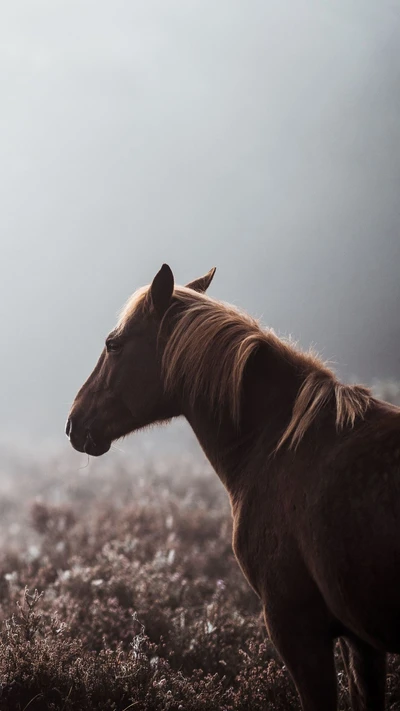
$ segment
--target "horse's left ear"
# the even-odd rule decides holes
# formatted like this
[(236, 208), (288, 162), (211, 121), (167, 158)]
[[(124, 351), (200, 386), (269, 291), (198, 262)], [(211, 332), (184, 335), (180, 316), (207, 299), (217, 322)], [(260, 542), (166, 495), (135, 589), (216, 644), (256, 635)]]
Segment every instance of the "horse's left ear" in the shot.
[(158, 315), (162, 318), (170, 305), (172, 296), (174, 289), (174, 277), (171, 269), (167, 264), (163, 264), (161, 268), (154, 278), (149, 290), (149, 292), (153, 306)]
[(186, 287), (198, 292), (202, 293), (206, 292), (210, 285), (216, 271), (214, 266), (207, 274), (193, 281), (186, 285)]

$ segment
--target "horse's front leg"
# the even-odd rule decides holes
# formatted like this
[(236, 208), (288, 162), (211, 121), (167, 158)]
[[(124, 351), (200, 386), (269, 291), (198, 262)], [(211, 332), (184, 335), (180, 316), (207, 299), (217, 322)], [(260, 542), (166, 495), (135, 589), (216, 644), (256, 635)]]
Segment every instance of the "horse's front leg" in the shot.
[(272, 614), (267, 607), (264, 611), (267, 628), (271, 639), (292, 677), (300, 697), (303, 711), (337, 711), (337, 680), (334, 659), (334, 641), (329, 633), (328, 627), (324, 630), (302, 615), (300, 611), (297, 617), (291, 612), (285, 615), (284, 609)]

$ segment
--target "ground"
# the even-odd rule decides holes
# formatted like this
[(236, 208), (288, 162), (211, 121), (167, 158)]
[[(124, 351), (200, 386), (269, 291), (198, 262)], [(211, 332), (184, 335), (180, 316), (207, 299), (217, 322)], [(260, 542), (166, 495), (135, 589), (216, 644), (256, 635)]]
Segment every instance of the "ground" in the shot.
[[(297, 697), (285, 668), (266, 637), (258, 601), (241, 574), (232, 553), (230, 512), (227, 497), (215, 474), (201, 458), (190, 454), (162, 456), (162, 452), (115, 452), (93, 464), (61, 447), (58, 452), (34, 455), (3, 449), (0, 498), (2, 525), (0, 535), (0, 595), (2, 626), (0, 641), (0, 709), (14, 711), (86, 711), (117, 710), (254, 711), (298, 709)], [(400, 668), (395, 658), (390, 660), (388, 679), (388, 709), (400, 709)], [(348, 709), (344, 674), (338, 660), (341, 709)], [(395, 400), (394, 390), (385, 394)]]

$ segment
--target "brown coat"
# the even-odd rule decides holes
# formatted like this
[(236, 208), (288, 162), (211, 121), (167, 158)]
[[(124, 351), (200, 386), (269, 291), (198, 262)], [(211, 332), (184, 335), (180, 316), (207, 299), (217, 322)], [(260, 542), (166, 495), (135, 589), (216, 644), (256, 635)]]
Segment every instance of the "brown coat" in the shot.
[(137, 292), (127, 305), (93, 372), (77, 395), (67, 425), (67, 433), (76, 449), (95, 455), (105, 453), (113, 440), (148, 424), (183, 414), (191, 425), (205, 453), (227, 489), (231, 502), (234, 525), (233, 548), (244, 574), (262, 601), (268, 633), (293, 676), (305, 711), (336, 711), (337, 697), (333, 649), (335, 638), (340, 638), (354, 710), (383, 710), (386, 652), (400, 652), (400, 410), (373, 398), (365, 387), (344, 385), (314, 354), (303, 353), (234, 308), (211, 299), (204, 294), (215, 270), (185, 287), (175, 287), (171, 270), (165, 264), (150, 286)]

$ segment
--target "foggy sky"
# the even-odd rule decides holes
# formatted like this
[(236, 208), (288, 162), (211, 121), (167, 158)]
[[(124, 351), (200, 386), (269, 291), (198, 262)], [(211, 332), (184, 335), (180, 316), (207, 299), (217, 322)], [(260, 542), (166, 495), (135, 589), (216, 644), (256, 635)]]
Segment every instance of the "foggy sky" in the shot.
[(400, 377), (399, 267), (400, 263), (400, 10), (397, 2), (364, 0), (269, 2), (262, 0), (136, 0), (128, 3), (121, 0), (7, 0), (0, 10), (0, 126), (1, 250), (0, 263), (1, 373), (0, 424), (2, 429), (61, 435), (69, 404), (94, 364), (119, 308), (136, 287), (149, 282), (164, 260), (170, 264), (181, 284), (217, 265), (212, 295), (246, 308), (280, 333), (294, 335), (305, 348), (312, 343), (347, 378)]

